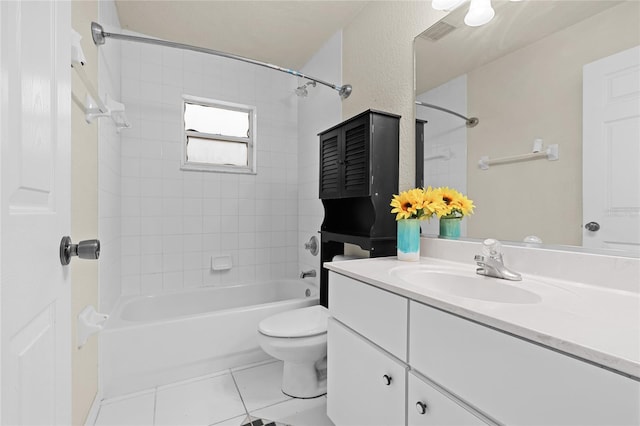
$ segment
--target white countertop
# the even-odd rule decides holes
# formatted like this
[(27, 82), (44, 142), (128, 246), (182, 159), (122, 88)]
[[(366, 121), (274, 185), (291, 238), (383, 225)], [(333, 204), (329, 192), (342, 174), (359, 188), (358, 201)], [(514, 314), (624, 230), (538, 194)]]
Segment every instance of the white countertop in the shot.
[[(390, 274), (391, 269), (414, 266), (450, 268), (475, 276), (476, 265), (471, 262), (463, 264), (434, 258), (422, 257), (419, 262), (400, 262), (394, 257), (333, 262), (323, 264), (328, 269), (408, 298), (529, 340), (636, 378), (640, 378), (640, 295), (636, 293), (567, 281), (523, 274), (523, 282), (500, 280), (500, 284), (511, 285), (529, 290), (541, 297), (540, 303), (520, 304), (477, 300), (434, 291), (425, 285), (412, 284)], [(480, 277), (487, 280), (497, 280), (496, 278)]]

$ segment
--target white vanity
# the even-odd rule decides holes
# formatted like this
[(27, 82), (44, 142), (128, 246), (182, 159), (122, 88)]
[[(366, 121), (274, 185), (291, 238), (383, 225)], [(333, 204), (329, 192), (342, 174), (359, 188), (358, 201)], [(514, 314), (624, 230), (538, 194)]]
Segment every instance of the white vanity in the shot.
[[(609, 275), (614, 279), (636, 279), (635, 283), (605, 287), (589, 283), (568, 281), (565, 276), (531, 275), (530, 270), (544, 271), (544, 255), (539, 251), (528, 256), (529, 270), (518, 261), (519, 249), (507, 254), (524, 275), (521, 283), (476, 276), (473, 256), (467, 257), (479, 245), (460, 242), (433, 242), (427, 247), (435, 252), (448, 250), (471, 261), (464, 263), (427, 257), (416, 263), (400, 262), (393, 258), (369, 259), (326, 264), (330, 270), (329, 287), (328, 366), (328, 415), (336, 425), (463, 425), (486, 424), (577, 425), (640, 425), (640, 299), (638, 292), (627, 291), (638, 286), (637, 258), (624, 261), (598, 256), (588, 258), (586, 269), (616, 267)], [(553, 253), (552, 271), (562, 261), (579, 263), (586, 260), (574, 254)], [(434, 282), (450, 284), (439, 288)], [(591, 280), (598, 280), (593, 271)]]

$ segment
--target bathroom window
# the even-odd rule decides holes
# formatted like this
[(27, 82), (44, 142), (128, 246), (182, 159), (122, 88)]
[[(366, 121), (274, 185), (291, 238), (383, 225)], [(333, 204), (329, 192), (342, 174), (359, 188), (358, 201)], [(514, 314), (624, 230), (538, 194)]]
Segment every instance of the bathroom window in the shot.
[(184, 138), (181, 169), (192, 170), (239, 173), (256, 173), (256, 108), (252, 106), (231, 103), (184, 95), (183, 103), (183, 114)]

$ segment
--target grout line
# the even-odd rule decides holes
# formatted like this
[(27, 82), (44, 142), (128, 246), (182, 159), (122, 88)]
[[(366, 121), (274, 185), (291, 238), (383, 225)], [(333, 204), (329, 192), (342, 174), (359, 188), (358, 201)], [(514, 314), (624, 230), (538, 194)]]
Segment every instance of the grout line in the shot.
[(157, 386), (154, 390), (154, 405), (153, 410), (152, 425), (155, 425), (156, 423), (157, 404), (158, 387), (157, 389)]
[(100, 412), (102, 408), (102, 404), (100, 404), (98, 408), (96, 416), (92, 425), (90, 426), (95, 426), (98, 421), (98, 420), (100, 416)]
[(273, 359), (269, 359), (267, 360), (260, 361), (253, 363), (249, 364), (231, 368), (230, 370), (233, 372), (238, 372), (249, 369), (273, 363), (281, 362), (279, 360)]
[(236, 381), (236, 379), (231, 369), (229, 369), (229, 374), (230, 374), (238, 393), (238, 395), (239, 395), (245, 411), (245, 413), (248, 417), (249, 415), (249, 413), (238, 385)]

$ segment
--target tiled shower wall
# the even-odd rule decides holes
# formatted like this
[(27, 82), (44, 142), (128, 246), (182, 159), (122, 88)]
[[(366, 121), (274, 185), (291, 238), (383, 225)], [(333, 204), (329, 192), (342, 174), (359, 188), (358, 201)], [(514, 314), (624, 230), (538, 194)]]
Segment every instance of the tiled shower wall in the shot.
[[(122, 99), (133, 127), (122, 132), (121, 158), (122, 234), (122, 293), (127, 295), (208, 285), (224, 285), (247, 281), (295, 277), (298, 273), (298, 191), (297, 98), (294, 93), (297, 80), (285, 74), (241, 62), (188, 51), (124, 42), (122, 46)], [(183, 171), (179, 170), (182, 138), (182, 94), (256, 106), (258, 115), (257, 134), (257, 175)], [(232, 256), (233, 268), (225, 271), (211, 271), (211, 256)]]
[[(121, 148), (120, 137), (112, 121), (107, 118), (100, 118), (98, 122), (98, 193), (99, 236), (101, 243), (101, 253), (99, 266), (99, 308), (101, 312), (110, 312), (121, 293), (121, 259), (120, 255), (121, 239), (120, 233), (121, 223), (121, 195), (120, 166)], [(99, 91), (101, 95), (108, 94), (115, 100), (120, 100), (121, 72), (120, 74), (121, 47), (119, 43), (107, 43), (98, 49), (98, 73)], [(99, 1), (99, 8), (100, 22), (104, 25), (106, 30), (111, 29), (110, 25), (119, 28), (119, 21), (114, 1)]]

